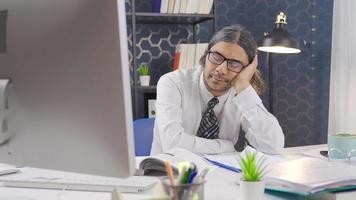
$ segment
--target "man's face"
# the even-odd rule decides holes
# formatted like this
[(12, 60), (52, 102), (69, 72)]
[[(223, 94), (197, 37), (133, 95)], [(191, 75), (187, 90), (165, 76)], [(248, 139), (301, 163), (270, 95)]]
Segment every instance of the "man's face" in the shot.
[[(204, 77), (204, 81), (206, 86), (211, 93), (215, 96), (220, 96), (224, 94), (229, 90), (231, 86), (231, 82), (235, 77), (238, 73), (228, 70), (227, 65), (227, 61), (225, 61), (219, 65), (212, 63), (209, 59), (209, 54), (205, 57)], [(217, 52), (221, 55), (228, 59), (233, 59), (239, 61), (245, 65), (249, 64), (248, 63), (248, 57), (245, 51), (239, 45), (231, 43), (224, 42), (220, 42), (212, 46), (210, 50), (212, 52)]]

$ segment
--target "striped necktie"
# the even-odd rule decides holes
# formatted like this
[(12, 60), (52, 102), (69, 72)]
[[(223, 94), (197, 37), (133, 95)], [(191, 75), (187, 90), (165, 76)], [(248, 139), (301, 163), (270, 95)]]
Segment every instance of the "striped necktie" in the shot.
[(215, 97), (208, 102), (208, 106), (205, 112), (203, 113), (199, 128), (197, 134), (198, 138), (199, 137), (210, 139), (216, 139), (218, 138), (219, 130), (219, 123), (217, 118), (215, 114), (213, 109), (215, 106), (215, 105), (219, 103), (219, 100)]

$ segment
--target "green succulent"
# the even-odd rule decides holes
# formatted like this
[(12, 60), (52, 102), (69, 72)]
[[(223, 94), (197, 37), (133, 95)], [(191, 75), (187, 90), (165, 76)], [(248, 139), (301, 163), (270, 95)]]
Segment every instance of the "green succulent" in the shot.
[(266, 166), (265, 164), (266, 160), (265, 156), (258, 158), (257, 157), (257, 152), (253, 152), (246, 151), (246, 155), (242, 157), (240, 154), (240, 160), (237, 161), (239, 162), (242, 172), (242, 177), (244, 181), (259, 181), (263, 178), (266, 173), (267, 164)]
[(149, 75), (150, 72), (148, 64), (144, 63), (142, 64), (141, 64), (139, 68), (136, 70), (138, 71), (140, 76), (145, 76)]

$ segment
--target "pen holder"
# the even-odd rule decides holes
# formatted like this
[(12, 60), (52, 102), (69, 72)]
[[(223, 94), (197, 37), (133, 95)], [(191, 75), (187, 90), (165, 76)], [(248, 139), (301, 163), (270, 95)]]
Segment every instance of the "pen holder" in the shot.
[(182, 184), (175, 185), (171, 185), (168, 179), (167, 179), (162, 180), (162, 181), (164, 188), (170, 199), (175, 200), (203, 200), (204, 198), (204, 187), (205, 181), (200, 182), (196, 183)]

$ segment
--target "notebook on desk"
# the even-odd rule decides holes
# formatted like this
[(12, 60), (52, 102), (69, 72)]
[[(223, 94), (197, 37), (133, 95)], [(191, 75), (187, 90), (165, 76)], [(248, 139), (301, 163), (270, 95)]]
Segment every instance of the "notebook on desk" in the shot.
[(330, 190), (334, 191), (356, 189), (356, 165), (345, 162), (329, 162), (326, 160), (315, 158), (302, 158), (278, 164), (273, 167), (265, 178), (266, 182), (266, 189), (275, 191), (286, 192), (304, 195), (308, 195), (322, 191)]
[(164, 161), (167, 160), (171, 163), (173, 170), (174, 174), (178, 174), (178, 168), (179, 163), (186, 162), (190, 162), (195, 164), (197, 168), (198, 172), (200, 172), (206, 168), (210, 171), (217, 168), (202, 157), (187, 150), (179, 148), (175, 148), (162, 153), (161, 153), (142, 159), (139, 164), (139, 170), (142, 175), (158, 175), (156, 176), (166, 175), (166, 170), (164, 165)]

